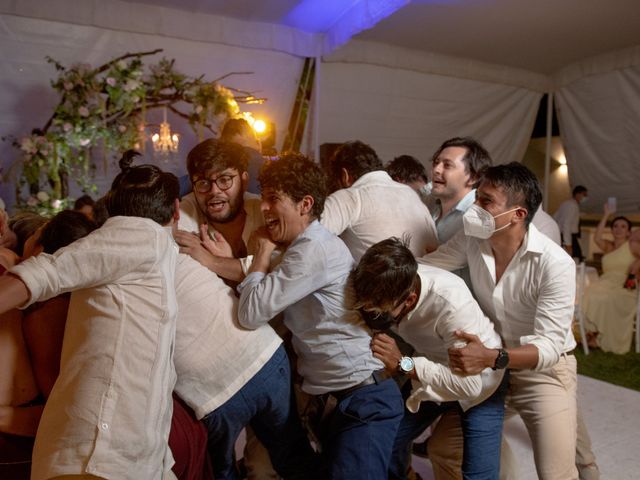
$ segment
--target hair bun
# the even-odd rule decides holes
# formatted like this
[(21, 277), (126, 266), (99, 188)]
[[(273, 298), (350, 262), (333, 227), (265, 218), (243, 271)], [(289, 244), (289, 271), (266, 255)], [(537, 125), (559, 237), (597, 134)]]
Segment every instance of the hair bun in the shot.
[(131, 166), (135, 157), (142, 155), (138, 151), (131, 149), (126, 151), (125, 151), (120, 159), (118, 164), (121, 170), (124, 171), (128, 170)]

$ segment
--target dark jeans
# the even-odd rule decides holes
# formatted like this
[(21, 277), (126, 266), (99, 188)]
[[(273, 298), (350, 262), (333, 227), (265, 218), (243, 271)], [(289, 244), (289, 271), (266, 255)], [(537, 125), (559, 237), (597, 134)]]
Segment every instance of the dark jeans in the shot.
[(323, 442), (329, 471), (328, 479), (386, 479), (393, 443), (404, 409), (402, 397), (397, 385), (391, 378), (379, 383), (366, 386), (358, 389), (340, 401), (329, 420)]
[(422, 402), (419, 411), (413, 414), (406, 409), (396, 437), (389, 473), (389, 479), (407, 479), (407, 470), (410, 464), (412, 442), (439, 416), (447, 410), (453, 408), (458, 409), (461, 413), (464, 442), (462, 473), (465, 480), (495, 480), (499, 478), (501, 440), (504, 417), (504, 402), (509, 383), (509, 375), (506, 371), (502, 382), (493, 394), (481, 403), (463, 412), (457, 402), (445, 402), (440, 404), (433, 402)]
[(221, 406), (202, 419), (208, 430), (208, 450), (213, 466), (215, 480), (228, 479), (234, 480), (238, 478), (235, 468), (234, 445), (241, 431), (246, 425), (250, 424), (259, 440), (264, 444), (268, 451), (275, 470), (285, 479), (304, 479), (313, 478), (317, 473), (319, 465), (318, 456), (313, 451), (299, 421), (292, 394), (290, 364), (282, 344), (271, 358), (254, 377), (249, 380), (241, 389)]

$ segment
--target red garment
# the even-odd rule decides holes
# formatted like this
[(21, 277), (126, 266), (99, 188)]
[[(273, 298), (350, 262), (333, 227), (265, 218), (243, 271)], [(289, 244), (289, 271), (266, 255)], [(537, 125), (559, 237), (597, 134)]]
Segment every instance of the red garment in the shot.
[(173, 414), (169, 439), (169, 443), (175, 462), (172, 470), (179, 480), (213, 480), (213, 474), (207, 450), (207, 431), (204, 425), (195, 418), (191, 409), (174, 393), (173, 398)]

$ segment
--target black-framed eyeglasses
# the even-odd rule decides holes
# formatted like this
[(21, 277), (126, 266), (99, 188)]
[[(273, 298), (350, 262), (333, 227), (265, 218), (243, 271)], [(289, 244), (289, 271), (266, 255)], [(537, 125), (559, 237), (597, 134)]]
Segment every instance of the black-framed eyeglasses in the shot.
[(201, 179), (194, 182), (193, 183), (194, 190), (199, 193), (206, 193), (210, 192), (213, 184), (215, 184), (222, 191), (226, 191), (232, 187), (234, 178), (239, 175), (221, 175), (214, 179)]

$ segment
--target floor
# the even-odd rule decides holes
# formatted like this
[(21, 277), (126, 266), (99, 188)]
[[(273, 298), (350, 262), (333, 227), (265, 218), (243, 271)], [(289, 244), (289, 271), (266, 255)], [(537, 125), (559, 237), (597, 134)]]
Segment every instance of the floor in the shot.
[[(592, 441), (594, 450), (599, 466), (602, 480), (635, 480), (639, 478), (640, 460), (640, 392), (631, 390), (579, 375), (578, 386), (578, 398)], [(519, 462), (520, 473), (519, 480), (536, 480), (537, 476), (534, 467), (530, 444), (526, 430), (520, 419), (516, 417), (505, 422), (505, 434)], [(428, 461), (414, 456), (413, 467), (426, 480), (434, 480)]]

